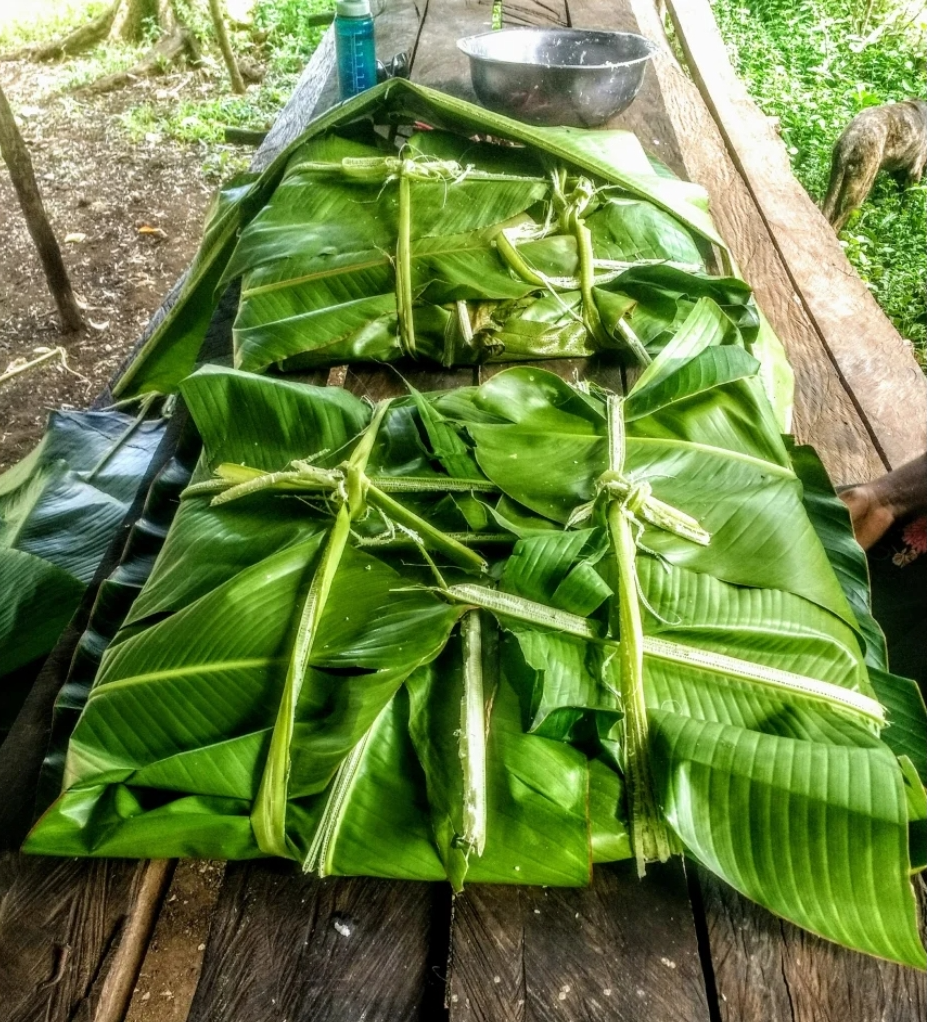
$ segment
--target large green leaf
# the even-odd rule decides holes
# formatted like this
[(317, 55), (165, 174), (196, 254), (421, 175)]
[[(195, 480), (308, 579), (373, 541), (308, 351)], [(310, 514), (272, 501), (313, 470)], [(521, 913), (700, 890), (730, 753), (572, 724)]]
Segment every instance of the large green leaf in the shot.
[[(220, 282), (245, 274), (245, 297), (237, 329), (241, 366), (254, 367), (294, 355), (308, 344), (318, 362), (361, 357), (396, 357), (396, 306), (391, 259), (395, 251), (396, 189), (380, 180), (365, 183), (363, 159), (384, 153), (373, 134), (368, 144), (337, 138), (337, 129), (367, 116), (380, 123), (427, 123), (447, 130), (414, 135), (407, 151), (413, 162), (451, 160), (511, 179), (488, 184), (472, 174), (416, 183), (411, 238), (418, 266), (415, 287), (432, 302), (528, 293), (487, 246), (491, 232), (547, 194), (547, 173), (556, 165), (609, 186), (601, 219), (590, 226), (602, 242), (603, 257), (632, 262), (671, 259), (699, 268), (703, 259), (689, 231), (720, 246), (702, 189), (653, 170), (638, 141), (630, 133), (530, 127), (419, 85), (396, 78), (320, 116), (257, 180), (233, 184), (221, 195), (208, 220), (203, 242), (176, 304), (153, 333), (117, 387), (120, 394), (173, 390), (194, 367)], [(423, 354), (466, 359), (467, 338), (456, 338), (449, 348), (423, 323)], [(317, 165), (345, 158), (356, 161), (348, 181), (320, 174)], [(470, 142), (473, 134), (488, 134), (529, 147), (529, 153)], [(559, 334), (564, 351), (585, 355), (567, 329)], [(322, 295), (337, 303), (320, 319)], [(533, 357), (554, 355), (541, 343)], [(304, 329), (311, 325), (320, 335), (307, 340)], [(496, 292), (480, 290), (495, 280)]]
[(0, 678), (46, 653), (52, 648), (77, 607), (84, 590), (84, 584), (67, 572), (34, 555), (14, 549), (0, 550)]
[[(411, 173), (408, 269), (411, 296), (420, 304), (413, 314), (416, 354), (447, 362), (590, 354), (596, 346), (583, 327), (580, 290), (560, 298), (527, 276), (517, 276), (495, 248), (501, 230), (550, 232), (548, 204), (553, 200), (552, 181), (520, 151), (484, 145), (433, 131), (410, 140), (411, 160), (389, 162), (376, 148), (331, 136), (315, 138), (293, 154), (283, 180), (264, 210), (244, 230), (224, 279), (243, 275), (242, 303), (235, 328), (236, 360), (243, 369), (258, 370), (275, 361), (297, 360), (301, 367), (362, 358), (395, 359), (404, 353), (397, 334), (398, 238), (403, 220), (401, 175)], [(588, 218), (595, 256), (605, 261), (602, 266), (678, 260), (699, 271), (703, 266), (697, 245), (673, 217), (649, 203), (606, 189), (596, 201), (598, 212)], [(534, 270), (554, 278), (575, 278), (581, 273), (576, 240), (569, 230), (520, 245), (520, 258)], [(612, 292), (597, 288), (597, 300), (605, 306), (613, 346), (624, 347)], [(455, 317), (435, 307), (454, 302), (471, 302), (464, 314), (470, 325), (461, 333)], [(536, 301), (542, 330), (527, 328)], [(626, 297), (623, 314), (629, 312), (634, 302)], [(625, 159), (636, 142), (623, 146)]]
[(80, 601), (125, 514), (164, 430), (162, 421), (144, 422), (118, 412), (62, 412), (53, 412), (42, 442), (28, 457), (0, 477), (0, 677), (49, 652)]
[[(587, 818), (588, 776), (586, 757), (562, 743), (529, 737), (522, 729), (520, 705), (512, 671), (522, 671), (516, 659), (489, 657), (476, 725), (488, 734), (485, 760), (477, 774), (485, 788), (485, 848), (473, 847), (467, 840), (466, 812), (479, 794), (467, 790), (466, 771), (461, 769), (462, 756), (473, 755), (473, 749), (460, 741), (467, 728), (462, 644), (451, 642), (440, 659), (413, 675), (408, 685), (412, 709), (410, 730), (418, 757), (424, 768), (435, 841), (447, 875), (457, 889), (466, 881), (571, 885), (587, 883), (591, 866)], [(489, 636), (483, 641), (496, 653)]]
[(885, 743), (899, 756), (905, 756), (911, 761), (923, 785), (927, 785), (927, 712), (923, 695), (915, 682), (872, 668), (870, 675), (873, 687), (889, 714), (889, 725), (885, 732)]
[[(836, 518), (811, 523), (802, 486), (769, 410), (743, 330), (704, 295), (692, 305), (625, 402), (531, 366), (504, 371), (477, 388), (435, 396), (416, 394), (372, 409), (344, 394), (225, 369), (200, 371), (184, 387), (206, 449), (136, 613), (109, 650), (70, 744), (66, 791), (29, 837), (29, 851), (75, 854), (283, 855), (315, 871), (431, 880), (582, 884), (593, 863), (634, 854), (639, 863), (683, 849), (760, 904), (826, 938), (907, 964), (924, 966), (910, 873), (922, 860), (909, 850), (927, 815), (917, 770), (925, 765), (916, 733), (921, 711), (904, 684), (867, 668), (859, 622), (845, 595), (856, 583), (853, 567), (843, 587), (829, 564), (848, 528)], [(726, 415), (703, 414), (715, 394)]]
[[(72, 800), (76, 789), (98, 790), (101, 781), (123, 785), (139, 796), (126, 825), (134, 833), (150, 800), (145, 790), (186, 791), (208, 798), (255, 800), (293, 653), (297, 624), (324, 546), (329, 543), (331, 518), (325, 508), (269, 494), (211, 508), (206, 497), (187, 497), (147, 588), (107, 655), (69, 749), (65, 779)], [(349, 546), (337, 560), (318, 627), (321, 639), (313, 646), (295, 703), (293, 751), (287, 754), (287, 789), (296, 804), (325, 791), (345, 756), (379, 717), (408, 673), (437, 655), (460, 612), (418, 585), (411, 586), (381, 559)], [(207, 465), (250, 460), (259, 468), (284, 467), (295, 458), (309, 458), (317, 466), (340, 463), (353, 449), (355, 437), (369, 422), (369, 407), (342, 392), (269, 381), (230, 370), (209, 369), (192, 379), (184, 392), (204, 439), (203, 463), (194, 479), (209, 476)], [(176, 813), (160, 806), (160, 848), (176, 838), (178, 850), (190, 849), (190, 815), (185, 803)], [(390, 423), (373, 464), (381, 472), (389, 461), (409, 461), (403, 430)], [(108, 830), (105, 835), (71, 837), (88, 854), (106, 854), (116, 836)], [(292, 849), (307, 849), (313, 835), (297, 829), (307, 818), (297, 807), (290, 816), (297, 831), (287, 837)], [(153, 726), (120, 738), (120, 719), (147, 718)], [(409, 410), (400, 405), (392, 419), (405, 422)], [(232, 815), (229, 834), (237, 833), (240, 817)], [(267, 433), (273, 438), (267, 451), (258, 449)], [(225, 622), (219, 633), (210, 626), (215, 617)], [(217, 841), (222, 828), (210, 832)]]
[(902, 777), (889, 750), (850, 748), (771, 736), (718, 723), (698, 721), (663, 711), (651, 712), (654, 759), (665, 814), (691, 854), (746, 895), (812, 931), (851, 947), (923, 968), (926, 959), (915, 924), (916, 906), (908, 871), (907, 813)]
[[(641, 520), (636, 571), (643, 617), (644, 693), (651, 726), (657, 805), (686, 848), (745, 893), (804, 926), (854, 947), (922, 966), (925, 959), (916, 936), (908, 854), (909, 809), (902, 769), (871, 723), (828, 706), (815, 690), (804, 695), (801, 684), (778, 686), (753, 668), (736, 667), (743, 661), (827, 684), (871, 697), (874, 691), (863, 661), (857, 620), (833, 574), (825, 550), (802, 509), (803, 491), (771, 422), (756, 434), (700, 421), (705, 374), (692, 368), (730, 328), (715, 315), (713, 332), (700, 306), (642, 377), (626, 403), (626, 470), (632, 483), (648, 483), (656, 497), (694, 517), (712, 535), (704, 547)], [(609, 464), (605, 408), (539, 369), (513, 369), (500, 374), (469, 397), (446, 402), (474, 438), (478, 463), (509, 497), (560, 522), (575, 520), (577, 508), (594, 497)], [(603, 672), (591, 667), (588, 637), (603, 634), (608, 620), (563, 622), (578, 638), (550, 633), (553, 620), (529, 604), (516, 608), (507, 619), (537, 677), (530, 704), (536, 726), (551, 722), (577, 741), (575, 703), (595, 710)], [(557, 607), (556, 594), (580, 561), (540, 555), (553, 541), (534, 535), (517, 544), (504, 579), (523, 598)], [(764, 422), (765, 405), (749, 377), (720, 375), (710, 393), (725, 392), (745, 422)], [(847, 833), (882, 864), (866, 866), (858, 903), (851, 907), (856, 851), (847, 854)], [(767, 849), (777, 845), (788, 832), (792, 865), (780, 879)], [(599, 561), (603, 581), (615, 591), (614, 563)], [(899, 728), (918, 714), (898, 699)], [(920, 753), (899, 729), (897, 750)], [(750, 828), (739, 826), (748, 805), (758, 815)], [(868, 926), (874, 912), (885, 912), (878, 925)], [(862, 777), (879, 778), (869, 791)], [(718, 792), (738, 792), (727, 802)]]
[(808, 516), (824, 547), (833, 570), (843, 589), (865, 640), (867, 664), (883, 671), (887, 669), (887, 656), (884, 635), (871, 613), (869, 575), (866, 557), (853, 535), (848, 508), (837, 496), (822, 463), (811, 447), (793, 446), (790, 452), (793, 467), (802, 484), (802, 500)]
[[(813, 600), (855, 626), (856, 620), (829, 567), (825, 552), (802, 510), (802, 486), (789, 467), (785, 446), (774, 444), (772, 428), (759, 443), (753, 436), (743, 443), (747, 451), (701, 442), (703, 437), (733, 444), (742, 440), (747, 430), (727, 430), (719, 437), (711, 422), (703, 426), (701, 381), (686, 362), (677, 374), (694, 389), (691, 400), (681, 397), (660, 414), (628, 422), (627, 461), (629, 478), (650, 483), (657, 497), (697, 518), (713, 537), (710, 547), (701, 547), (648, 525), (642, 542), (673, 564), (712, 573), (727, 581), (786, 590)], [(510, 496), (540, 514), (565, 524), (577, 507), (593, 498), (596, 479), (607, 469), (603, 403), (576, 394), (567, 384), (542, 369), (517, 368), (500, 373), (480, 389), (479, 408), (506, 420), (497, 425), (478, 420), (467, 426), (476, 443), (476, 459), (488, 476)], [(736, 380), (731, 402), (737, 401), (746, 424), (751, 402), (759, 403), (761, 396), (754, 388), (741, 388)], [(511, 391), (521, 389), (530, 394), (530, 405), (513, 399)], [(775, 461), (757, 456), (756, 450), (772, 448)], [(543, 474), (535, 470), (538, 463), (546, 465)]]

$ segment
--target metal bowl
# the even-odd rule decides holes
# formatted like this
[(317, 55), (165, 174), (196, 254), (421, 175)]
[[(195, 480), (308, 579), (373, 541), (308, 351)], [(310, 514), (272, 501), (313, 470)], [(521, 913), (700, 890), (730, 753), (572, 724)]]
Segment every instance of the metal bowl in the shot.
[(598, 126), (627, 108), (639, 92), (648, 60), (656, 51), (656, 46), (644, 37), (632, 33), (570, 29), (514, 28), (477, 35), (458, 40), (457, 46), (469, 57), (473, 87), (479, 100), (490, 109), (533, 124), (590, 127)]

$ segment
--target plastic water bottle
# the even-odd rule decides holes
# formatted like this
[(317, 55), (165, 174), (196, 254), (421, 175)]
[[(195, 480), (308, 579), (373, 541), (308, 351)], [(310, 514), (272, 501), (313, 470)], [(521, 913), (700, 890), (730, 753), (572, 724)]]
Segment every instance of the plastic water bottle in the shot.
[(369, 0), (339, 0), (336, 4), (335, 35), (339, 85), (341, 99), (345, 100), (375, 85), (377, 81), (373, 20)]

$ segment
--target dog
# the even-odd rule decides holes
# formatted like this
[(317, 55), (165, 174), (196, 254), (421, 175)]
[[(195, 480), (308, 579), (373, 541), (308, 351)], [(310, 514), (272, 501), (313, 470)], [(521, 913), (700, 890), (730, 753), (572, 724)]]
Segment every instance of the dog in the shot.
[(861, 206), (867, 197), (880, 170), (888, 170), (904, 188), (921, 180), (927, 161), (927, 102), (918, 99), (867, 108), (856, 115), (843, 132), (833, 149), (830, 179), (822, 211), (837, 233), (844, 227), (852, 212)]

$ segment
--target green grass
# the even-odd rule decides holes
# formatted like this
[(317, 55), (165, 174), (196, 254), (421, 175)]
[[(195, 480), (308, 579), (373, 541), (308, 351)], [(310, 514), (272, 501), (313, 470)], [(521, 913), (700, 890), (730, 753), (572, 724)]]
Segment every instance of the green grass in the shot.
[[(765, 114), (780, 118), (782, 136), (791, 157), (794, 174), (818, 204), (826, 191), (832, 146), (853, 116), (865, 107), (927, 95), (923, 28), (910, 14), (898, 18), (902, 3), (876, 0), (869, 23), (861, 32), (861, 21), (867, 6), (865, 0), (713, 0), (714, 11), (736, 69)], [(839, 235), (847, 255), (901, 334), (912, 342), (921, 364), (927, 367), (927, 222), (924, 183), (903, 193), (889, 176), (882, 174), (867, 201)]]
[(310, 24), (313, 16), (334, 10), (334, 0), (257, 0), (254, 10), (254, 28), (259, 33), (267, 33), (265, 46), (273, 55), (273, 62), (276, 73), (298, 76), (318, 44), (324, 31), (324, 26)]
[(0, 0), (0, 52), (46, 41), (64, 35), (84, 22), (101, 13), (108, 4), (108, 0)]
[[(223, 145), (223, 131), (226, 126), (268, 129), (287, 100), (325, 28), (311, 22), (314, 15), (333, 10), (334, 0), (244, 0), (228, 4), (232, 44), (237, 56), (265, 68), (264, 80), (249, 87), (244, 97), (231, 94), (226, 71), (215, 45), (205, 0), (177, 0), (177, 7), (203, 48), (204, 68), (188, 74), (178, 90), (176, 80), (166, 78), (164, 89), (148, 89), (146, 101), (129, 106), (118, 118), (119, 125), (133, 143), (152, 135), (202, 147), (204, 174), (214, 180), (242, 170), (249, 160), (250, 151)], [(107, 6), (105, 0), (0, 0), (0, 52), (62, 36)], [(52, 93), (66, 93), (136, 63), (146, 49), (108, 41), (89, 52), (62, 63), (40, 100)]]
[(166, 105), (156, 101), (146, 102), (132, 107), (118, 118), (134, 142), (151, 133), (157, 133), (185, 143), (222, 143), (225, 126), (253, 128), (257, 130), (269, 128), (289, 94), (286, 88), (266, 86), (252, 88), (244, 97), (226, 93), (203, 99), (182, 99)]
[[(206, 151), (203, 167), (207, 179), (218, 180), (245, 169), (250, 159), (249, 150), (232, 149), (222, 146), (224, 127), (242, 127), (260, 130), (269, 128), (284, 105), (324, 32), (324, 26), (309, 24), (311, 16), (333, 9), (334, 0), (255, 0), (251, 22), (232, 25), (232, 43), (236, 53), (264, 66), (267, 74), (259, 84), (250, 86), (244, 96), (236, 96), (228, 90), (225, 69), (216, 56), (211, 57), (213, 82), (221, 83), (221, 88), (203, 88), (202, 98), (186, 97), (168, 104), (150, 101), (131, 108), (120, 119), (133, 139), (153, 133), (184, 143), (200, 143)], [(199, 24), (192, 11), (188, 23), (207, 41), (212, 27)]]

